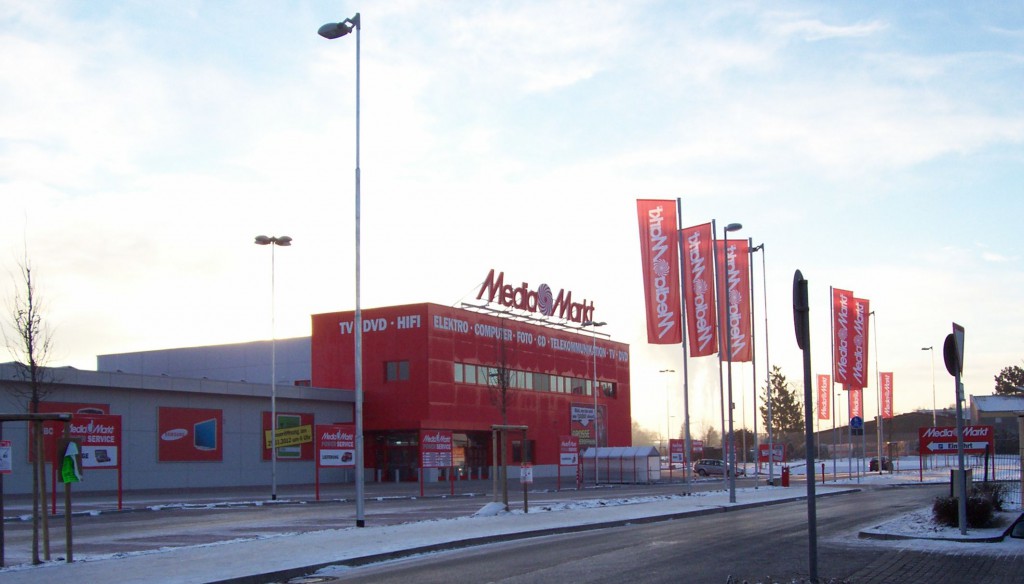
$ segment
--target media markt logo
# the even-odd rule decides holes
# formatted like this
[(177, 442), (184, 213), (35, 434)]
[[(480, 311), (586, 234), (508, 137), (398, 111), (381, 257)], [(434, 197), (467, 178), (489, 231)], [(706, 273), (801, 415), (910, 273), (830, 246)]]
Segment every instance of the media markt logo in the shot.
[(548, 284), (540, 284), (536, 290), (531, 290), (528, 283), (524, 282), (518, 287), (504, 284), (504, 272), (499, 273), (495, 278), (495, 270), (491, 268), (480, 289), (476, 299), (486, 298), (486, 302), (492, 302), (508, 307), (578, 323), (593, 320), (594, 305), (592, 301), (573, 302), (571, 291), (560, 290), (556, 297), (551, 288)]

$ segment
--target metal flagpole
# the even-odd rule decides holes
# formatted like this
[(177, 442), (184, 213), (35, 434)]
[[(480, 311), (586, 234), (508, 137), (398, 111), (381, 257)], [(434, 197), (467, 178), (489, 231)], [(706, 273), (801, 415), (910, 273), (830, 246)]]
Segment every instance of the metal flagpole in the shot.
[[(723, 465), (727, 465), (725, 426), (725, 406), (723, 362), (722, 355), (722, 295), (721, 288), (724, 283), (720, 281), (717, 238), (716, 221), (712, 220), (713, 261), (715, 268), (716, 307), (718, 328), (718, 355), (721, 424), (720, 439)], [(729, 485), (728, 473), (723, 472), (723, 485), (727, 490)]]
[[(690, 459), (692, 446), (690, 428), (688, 381), (688, 357), (687, 338), (688, 332), (685, 307), (685, 280), (683, 276), (683, 271), (680, 266), (681, 298), (681, 303), (684, 307), (681, 311), (683, 364), (683, 379), (684, 383), (683, 392), (684, 418), (684, 470), (688, 492), (692, 490), (692, 463)], [(677, 197), (677, 218), (681, 217), (681, 199)], [(682, 238), (679, 236), (680, 258), (681, 263), (684, 250)], [(672, 461), (670, 452), (669, 457), (669, 464), (671, 469)], [(681, 227), (677, 224), (677, 233), (681, 233)]]

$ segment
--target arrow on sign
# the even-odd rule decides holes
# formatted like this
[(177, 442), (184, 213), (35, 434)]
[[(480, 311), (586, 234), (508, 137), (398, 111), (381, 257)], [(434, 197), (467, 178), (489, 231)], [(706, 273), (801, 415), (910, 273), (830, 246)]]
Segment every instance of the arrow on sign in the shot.
[[(942, 451), (957, 451), (957, 444), (954, 442), (934, 442), (927, 445), (927, 449), (933, 452)], [(977, 450), (984, 451), (987, 446), (987, 442), (964, 442), (964, 450)]]

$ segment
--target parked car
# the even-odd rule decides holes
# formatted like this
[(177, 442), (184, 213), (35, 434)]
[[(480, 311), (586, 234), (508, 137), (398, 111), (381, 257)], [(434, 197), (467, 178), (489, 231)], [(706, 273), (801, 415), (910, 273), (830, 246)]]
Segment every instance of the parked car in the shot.
[[(694, 463), (693, 472), (702, 477), (717, 475), (721, 476), (726, 474), (726, 466), (721, 460), (713, 459), (700, 459)], [(743, 468), (738, 468), (735, 476), (742, 476), (746, 473)]]
[[(881, 457), (881, 470), (886, 471), (893, 472), (893, 467), (892, 460), (886, 457)], [(879, 458), (872, 458), (869, 463), (869, 472), (875, 472), (879, 471)]]

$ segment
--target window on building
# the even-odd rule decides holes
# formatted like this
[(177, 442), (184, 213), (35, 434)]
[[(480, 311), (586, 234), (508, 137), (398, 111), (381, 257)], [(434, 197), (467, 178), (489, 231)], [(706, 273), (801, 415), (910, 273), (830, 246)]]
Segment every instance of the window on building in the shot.
[(578, 379), (568, 379), (569, 383), (571, 383), (571, 393), (575, 395), (583, 395), (585, 392), (585, 385), (584, 380)]
[(534, 454), (535, 450), (535, 440), (526, 440), (526, 452), (527, 458), (523, 459), (523, 444), (521, 440), (516, 440), (512, 442), (512, 455), (513, 463), (522, 463), (526, 461), (535, 462), (535, 458)]
[(611, 398), (617, 398), (616, 386), (613, 382), (600, 382), (601, 390), (604, 396)]
[(490, 378), (488, 368), (484, 366), (477, 366), (477, 383), (484, 385), (489, 385), (493, 383), (492, 379)]
[(409, 379), (409, 361), (389, 361), (385, 363), (386, 370), (385, 375), (385, 381), (405, 381)]
[(539, 391), (549, 392), (552, 390), (550, 378), (547, 374), (537, 373), (531, 373), (532, 381), (532, 388)]
[(462, 363), (453, 363), (453, 374), (455, 383), (464, 383), (464, 367)]
[(466, 384), (477, 384), (477, 368), (475, 365), (467, 364), (464, 367), (464, 376)]

